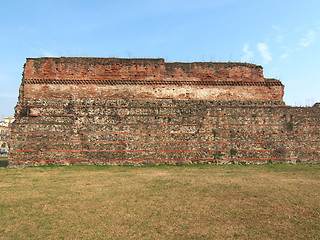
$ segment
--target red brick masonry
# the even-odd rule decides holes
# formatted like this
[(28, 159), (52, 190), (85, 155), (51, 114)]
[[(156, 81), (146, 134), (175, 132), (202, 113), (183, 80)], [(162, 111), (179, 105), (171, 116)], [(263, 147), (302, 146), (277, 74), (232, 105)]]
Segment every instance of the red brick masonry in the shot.
[(286, 106), (283, 101), (284, 86), (278, 79), (264, 79), (262, 67), (245, 63), (165, 63), (163, 59), (74, 58), (39, 58), (27, 59), (20, 88), (19, 101), (15, 109), (16, 121), (12, 124), (11, 147), (9, 155), (9, 166), (49, 164), (121, 164), (194, 163), (198, 162), (217, 163), (320, 162), (320, 104), (307, 108)]

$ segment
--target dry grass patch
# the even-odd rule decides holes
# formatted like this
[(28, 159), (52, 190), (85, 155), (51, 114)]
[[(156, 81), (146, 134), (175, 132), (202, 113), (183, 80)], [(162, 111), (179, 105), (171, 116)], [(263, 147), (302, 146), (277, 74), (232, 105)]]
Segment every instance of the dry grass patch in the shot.
[(16, 169), (0, 168), (0, 239), (8, 239), (63, 238), (70, 239), (229, 239), (320, 239), (320, 165), (284, 165), (238, 166), (189, 165), (191, 166), (117, 167), (94, 166), (44, 167)]

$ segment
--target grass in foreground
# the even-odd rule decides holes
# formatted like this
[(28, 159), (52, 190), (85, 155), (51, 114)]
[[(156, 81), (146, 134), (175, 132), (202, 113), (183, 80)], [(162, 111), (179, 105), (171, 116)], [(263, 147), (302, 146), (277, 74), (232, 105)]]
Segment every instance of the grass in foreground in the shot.
[(16, 169), (0, 169), (0, 239), (40, 239), (47, 238), (70, 239), (320, 239), (320, 165), (262, 165), (242, 166), (232, 165), (224, 166), (202, 165), (193, 165), (189, 166), (119, 167), (85, 166), (59, 167), (43, 167)]

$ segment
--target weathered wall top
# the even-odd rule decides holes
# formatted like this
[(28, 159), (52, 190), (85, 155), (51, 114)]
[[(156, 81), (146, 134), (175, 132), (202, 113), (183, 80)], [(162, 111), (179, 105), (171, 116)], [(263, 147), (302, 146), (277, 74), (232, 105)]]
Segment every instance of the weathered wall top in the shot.
[(92, 80), (101, 81), (110, 79), (116, 81), (134, 80), (137, 81), (146, 80), (160, 82), (173, 81), (178, 82), (182, 80), (199, 81), (203, 82), (222, 81), (232, 81), (261, 82), (265, 81), (262, 67), (256, 65), (244, 63), (223, 63), (205, 62), (183, 63), (165, 63), (164, 59), (131, 59), (109, 58), (63, 58), (28, 58), (24, 70), (24, 80), (37, 79), (50, 80)]

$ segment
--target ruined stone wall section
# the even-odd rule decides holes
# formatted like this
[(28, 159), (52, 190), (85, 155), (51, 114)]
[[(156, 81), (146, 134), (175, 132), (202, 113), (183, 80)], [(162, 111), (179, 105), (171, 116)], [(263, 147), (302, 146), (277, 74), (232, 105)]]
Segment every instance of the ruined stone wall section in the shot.
[(10, 165), (32, 165), (52, 163), (57, 164), (125, 164), (192, 163), (198, 162), (225, 163), (235, 162), (239, 163), (296, 162), (320, 162), (320, 157), (320, 120), (318, 107), (307, 108), (291, 107), (286, 106), (280, 101), (259, 102), (255, 101), (206, 101), (184, 100), (134, 100), (124, 99), (112, 100), (80, 99), (74, 100), (52, 99), (46, 100), (41, 99), (28, 101), (28, 109), (16, 107), (16, 120), (13, 126), (10, 159)]
[(195, 163), (199, 162), (216, 163), (231, 163), (304, 162), (309, 163), (320, 162), (320, 111), (319, 104), (309, 108), (286, 106), (283, 101), (283, 85), (278, 79), (264, 79), (262, 67), (244, 63), (165, 63), (163, 59), (70, 58), (40, 58), (38, 59), (27, 59), (19, 92), (19, 101), (15, 109), (15, 121), (12, 126), (9, 159), (9, 166), (49, 164), (122, 164)]

